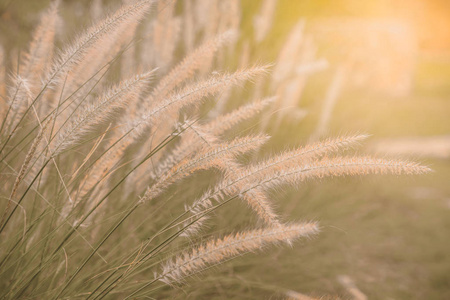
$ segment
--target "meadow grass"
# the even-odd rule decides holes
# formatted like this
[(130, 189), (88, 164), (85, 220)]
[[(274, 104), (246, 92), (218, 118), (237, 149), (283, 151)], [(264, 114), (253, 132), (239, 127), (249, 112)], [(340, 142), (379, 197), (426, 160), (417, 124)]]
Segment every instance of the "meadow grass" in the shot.
[[(345, 155), (341, 153), (358, 145), (367, 135), (349, 135), (326, 139), (270, 155), (260, 149), (270, 138), (265, 134), (243, 129), (238, 123), (251, 121), (286, 94), (278, 94), (276, 98), (255, 97), (264, 93), (264, 82), (276, 89), (270, 74), (272, 68), (278, 75), (275, 81), (282, 83), (288, 75), (284, 74), (289, 56), (281, 57), (274, 66), (258, 64), (230, 70), (225, 50), (233, 49), (237, 38), (239, 1), (191, 6), (185, 1), (180, 14), (174, 1), (128, 1), (121, 7), (96, 21), (60, 49), (55, 50), (58, 3), (53, 3), (43, 16), (27, 49), (15, 69), (9, 61), (2, 103), (1, 152), (2, 200), (0, 269), (1, 295), (4, 299), (115, 298), (173, 298), (182, 291), (206, 297), (219, 293), (213, 283), (196, 292), (194, 281), (203, 279), (203, 271), (212, 274), (230, 260), (268, 247), (272, 244), (296, 245), (294, 240), (318, 234), (319, 225), (312, 221), (288, 221), (274, 200), (274, 192), (328, 177), (380, 174), (419, 174), (429, 172), (429, 167), (402, 160), (381, 159), (355, 154)], [(239, 107), (231, 110), (205, 103), (219, 103), (239, 96)], [(272, 266), (259, 256), (254, 268)], [(260, 22), (270, 22), (261, 12)], [(251, 270), (250, 260), (240, 259)], [(231, 275), (224, 282), (236, 280)], [(266, 287), (274, 293), (271, 283)]]

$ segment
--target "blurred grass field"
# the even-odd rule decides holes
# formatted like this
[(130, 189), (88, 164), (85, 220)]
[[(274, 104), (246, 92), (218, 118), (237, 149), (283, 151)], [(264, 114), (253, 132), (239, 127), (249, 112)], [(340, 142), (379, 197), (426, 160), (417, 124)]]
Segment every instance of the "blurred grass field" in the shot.
[[(434, 169), (434, 173), (420, 176), (408, 177), (378, 177), (323, 180), (317, 183), (310, 183), (275, 197), (278, 211), (292, 219), (318, 220), (322, 227), (322, 233), (313, 239), (304, 242), (292, 249), (271, 249), (263, 260), (259, 257), (250, 255), (237, 259), (234, 264), (223, 266), (218, 273), (208, 275), (198, 286), (210, 280), (216, 282), (215, 290), (223, 291), (219, 298), (240, 299), (242, 293), (229, 287), (245, 288), (246, 281), (252, 286), (269, 282), (276, 286), (315, 296), (338, 295), (343, 299), (351, 299), (336, 277), (344, 274), (351, 277), (361, 291), (371, 299), (450, 299), (450, 161), (425, 157), (414, 158)], [(358, 132), (372, 134), (371, 140), (388, 137), (450, 135), (450, 52), (444, 46), (438, 57), (425, 51), (418, 56), (414, 75), (412, 92), (406, 97), (394, 97), (357, 90), (346, 89), (339, 97), (330, 121), (328, 135), (333, 136), (339, 133)], [(306, 141), (317, 125), (329, 79), (326, 74), (315, 74), (308, 83), (300, 105), (308, 108), (309, 113), (300, 124), (284, 122), (274, 134), (275, 144), (295, 145)], [(46, 7), (49, 1), (14, 1), (2, 0), (0, 28), (0, 42), (4, 45), (9, 43), (19, 47), (26, 45), (28, 34), (41, 8)], [(294, 23), (297, 9), (303, 8), (304, 16), (331, 16), (336, 11), (354, 15), (359, 6), (346, 11), (335, 4), (321, 10), (327, 1), (321, 1), (317, 5), (300, 5), (285, 16), (286, 20), (273, 28), (272, 36), (286, 35), (286, 29)], [(225, 224), (229, 222), (239, 224), (239, 214), (234, 216), (231, 209), (229, 215), (221, 216), (221, 222)], [(266, 53), (261, 54), (261, 59), (272, 59), (277, 50), (274, 46)], [(64, 1), (71, 7), (89, 5), (90, 1)], [(251, 22), (244, 13), (243, 27), (247, 29)], [(255, 8), (258, 4), (246, 1), (243, 7)], [(286, 11), (290, 2), (281, 1), (284, 6), (280, 11)], [(256, 293), (255, 300), (271, 287), (266, 285), (260, 295)], [(72, 15), (74, 23), (82, 24), (88, 20), (78, 20)], [(63, 16), (70, 18), (70, 11), (62, 11)], [(379, 9), (385, 1), (373, 1), (381, 3), (373, 6)], [(338, 1), (350, 5), (352, 1)], [(282, 43), (282, 36), (276, 42)], [(450, 16), (450, 8), (446, 13)], [(274, 278), (273, 274), (281, 274)]]
[[(287, 198), (278, 202), (290, 215), (321, 221), (323, 233), (316, 239), (305, 243), (304, 248), (291, 250), (279, 270), (290, 270), (278, 283), (316, 296), (339, 295), (344, 299), (348, 299), (348, 295), (337, 280), (337, 276), (345, 274), (354, 279), (358, 287), (371, 299), (450, 299), (450, 164), (449, 160), (412, 156), (417, 160), (431, 167), (435, 173), (414, 177), (373, 177), (369, 178), (325, 180), (319, 183), (310, 183), (290, 193)], [(372, 134), (370, 141), (388, 137), (449, 135), (450, 131), (450, 89), (450, 64), (422, 59), (418, 64), (414, 80), (414, 89), (411, 95), (401, 98), (365, 93), (361, 91), (343, 93), (339, 98), (329, 124), (329, 135), (352, 132), (362, 132)], [(305, 118), (300, 129), (283, 124), (286, 130), (281, 133), (280, 140), (307, 138), (316, 125), (321, 103), (314, 87), (308, 86), (309, 99), (304, 99), (311, 111)], [(301, 265), (301, 269), (289, 267), (293, 265)]]

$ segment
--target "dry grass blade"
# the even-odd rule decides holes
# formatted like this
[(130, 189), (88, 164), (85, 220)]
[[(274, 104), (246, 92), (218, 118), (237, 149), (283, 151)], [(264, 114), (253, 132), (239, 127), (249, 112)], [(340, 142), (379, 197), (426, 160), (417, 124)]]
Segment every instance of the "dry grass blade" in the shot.
[(226, 144), (219, 144), (211, 148), (207, 148), (194, 156), (186, 159), (182, 161), (171, 169), (165, 174), (159, 177), (157, 182), (149, 188), (143, 198), (146, 201), (156, 197), (166, 188), (170, 185), (186, 177), (199, 170), (204, 170), (214, 167), (227, 170), (233, 162), (229, 159), (235, 156), (258, 148), (268, 140), (268, 136), (262, 135), (260, 136), (238, 138)]
[(81, 139), (88, 131), (106, 120), (113, 112), (123, 108), (128, 104), (137, 100), (140, 94), (147, 84), (152, 75), (153, 72), (148, 72), (134, 77), (134, 78), (121, 82), (117, 87), (113, 87), (93, 103), (82, 108), (78, 116), (60, 135), (56, 142), (55, 150), (53, 155), (55, 156), (69, 147), (72, 146), (81, 140)]
[(268, 172), (273, 172), (273, 170), (282, 169), (289, 165), (306, 163), (311, 160), (324, 155), (329, 155), (334, 152), (348, 148), (357, 144), (368, 137), (367, 135), (355, 135), (343, 137), (332, 138), (316, 143), (306, 145), (306, 146), (279, 154), (257, 164), (250, 166), (248, 173), (240, 177), (245, 178), (249, 176), (263, 176)]
[(54, 1), (47, 12), (42, 17), (40, 23), (36, 29), (28, 51), (25, 55), (21, 66), (19, 72), (25, 75), (32, 85), (31, 88), (33, 94), (38, 94), (40, 81), (44, 74), (48, 69), (53, 55), (55, 34), (57, 24), (60, 22), (58, 12), (59, 1)]
[(342, 176), (349, 175), (353, 176), (373, 174), (387, 174), (391, 173), (396, 175), (407, 174), (407, 175), (428, 173), (432, 170), (425, 166), (410, 162), (398, 160), (390, 160), (367, 157), (337, 157), (332, 159), (325, 158), (321, 160), (314, 161), (308, 164), (300, 166), (295, 165), (279, 170), (267, 175), (265, 178), (261, 178), (259, 182), (251, 187), (246, 187), (246, 189), (252, 189), (261, 186), (265, 188), (273, 188), (282, 184), (288, 183), (293, 184), (311, 179), (317, 179), (330, 176)]
[(140, 19), (149, 11), (154, 1), (152, 0), (140, 0), (133, 4), (124, 6), (118, 10), (112, 15), (99, 22), (90, 28), (83, 34), (77, 38), (75, 42), (71, 46), (66, 48), (60, 55), (53, 67), (48, 77), (47, 82), (52, 82), (59, 76), (82, 60), (88, 49), (97, 43), (101, 43), (102, 39), (107, 39), (116, 29)]
[(231, 85), (238, 84), (250, 80), (259, 75), (267, 73), (267, 67), (263, 66), (255, 66), (255, 67), (238, 71), (231, 74), (225, 74), (217, 76), (213, 76), (207, 79), (187, 86), (179, 92), (173, 94), (169, 97), (157, 102), (154, 106), (142, 115), (142, 117), (133, 124), (133, 128), (137, 129), (149, 124), (155, 123), (155, 119), (159, 118), (164, 113), (170, 116), (179, 111), (183, 107), (189, 105), (199, 105), (205, 97), (216, 94), (224, 90)]
[(233, 39), (236, 34), (232, 31), (228, 31), (206, 42), (193, 52), (183, 59), (183, 61), (170, 71), (170, 73), (163, 77), (152, 93), (151, 99), (154, 100), (163, 98), (181, 83), (187, 79), (191, 78), (194, 74), (196, 70), (200, 69), (205, 61), (205, 57), (211, 56), (223, 45)]
[(238, 124), (253, 117), (261, 112), (265, 108), (275, 101), (275, 97), (269, 97), (271, 98), (266, 98), (259, 101), (256, 101), (246, 105), (244, 105), (237, 109), (227, 114), (219, 116), (209, 123), (205, 124), (205, 129), (212, 133), (214, 135), (219, 136), (228, 130), (234, 127)]
[(199, 272), (206, 267), (210, 265), (216, 265), (224, 260), (241, 255), (245, 253), (261, 249), (268, 244), (292, 240), (300, 237), (309, 236), (318, 232), (318, 226), (314, 223), (299, 223), (301, 224), (286, 225), (278, 227), (262, 229), (244, 232), (233, 235), (226, 236), (221, 239), (214, 240), (191, 250), (183, 253), (178, 256), (173, 260), (164, 265), (162, 272), (156, 277), (167, 283), (181, 282), (188, 276)]

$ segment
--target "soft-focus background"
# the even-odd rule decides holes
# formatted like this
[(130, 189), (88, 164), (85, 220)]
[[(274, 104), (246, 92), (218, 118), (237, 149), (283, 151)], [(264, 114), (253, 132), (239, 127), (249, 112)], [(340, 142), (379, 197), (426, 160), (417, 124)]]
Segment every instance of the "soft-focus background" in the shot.
[[(215, 280), (215, 276), (234, 275), (249, 286), (269, 283), (306, 294), (320, 296), (339, 296), (345, 300), (352, 297), (345, 279), (353, 281), (359, 290), (370, 299), (450, 299), (450, 0), (376, 0), (370, 1), (348, 0), (279, 0), (273, 7), (270, 26), (266, 32), (258, 32), (258, 18), (264, 17), (262, 6), (269, 1), (242, 0), (241, 37), (237, 47), (236, 62), (247, 48), (248, 62), (276, 62), (290, 36), (298, 36), (301, 52), (285, 54), (299, 56), (304, 63), (294, 66), (296, 74), (306, 74), (299, 78), (282, 78), (283, 91), (272, 88), (278, 93), (289, 94), (289, 101), (280, 100), (270, 120), (261, 120), (259, 126), (274, 137), (270, 149), (277, 150), (325, 137), (348, 133), (367, 133), (372, 135), (362, 151), (390, 157), (407, 157), (432, 167), (435, 173), (413, 177), (378, 177), (324, 180), (276, 195), (277, 209), (289, 219), (319, 220), (322, 226), (322, 233), (317, 237), (287, 251), (283, 249), (272, 251), (264, 258), (250, 255), (218, 273), (210, 274), (205, 280)], [(41, 11), (50, 3), (45, 0), (0, 0), (0, 42), (5, 48), (10, 67), (18, 57), (18, 49), (25, 48)], [(64, 0), (61, 13), (66, 25), (60, 32), (61, 36), (73, 36), (79, 27), (89, 25), (93, 0)], [(240, 294), (236, 291), (223, 289), (221, 296), (231, 298)], [(104, 7), (113, 6), (119, 1), (105, 1)], [(228, 216), (223, 216), (222, 222), (226, 223)], [(275, 272), (267, 272), (269, 265)], [(246, 289), (242, 283), (238, 288)], [(292, 64), (299, 60), (292, 58)]]

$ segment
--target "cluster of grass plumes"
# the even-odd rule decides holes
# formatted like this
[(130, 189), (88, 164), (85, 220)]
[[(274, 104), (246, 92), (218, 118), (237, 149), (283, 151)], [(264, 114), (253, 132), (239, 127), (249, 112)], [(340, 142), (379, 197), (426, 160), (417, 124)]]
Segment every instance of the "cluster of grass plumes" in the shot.
[[(429, 169), (414, 163), (360, 157), (334, 156), (339, 152), (360, 142), (366, 136), (360, 135), (330, 139), (279, 154), (258, 162), (247, 158), (270, 138), (264, 133), (255, 133), (227, 138), (237, 125), (256, 116), (274, 102), (273, 98), (254, 100), (228, 113), (208, 118), (204, 103), (229, 94), (231, 90), (268, 74), (270, 67), (262, 65), (244, 67), (233, 72), (212, 71), (224, 61), (225, 53), (214, 58), (221, 47), (231, 47), (236, 40), (238, 1), (212, 2), (205, 7), (190, 1), (183, 2), (183, 13), (176, 14), (174, 1), (140, 0), (126, 3), (119, 9), (93, 25), (60, 50), (54, 49), (56, 27), (59, 22), (57, 2), (53, 3), (36, 28), (29, 48), (15, 71), (10, 71), (7, 93), (1, 95), (0, 170), (1, 181), (0, 226), (0, 296), (5, 299), (110, 298), (155, 297), (189, 281), (190, 277), (238, 256), (280, 243), (291, 245), (298, 238), (311, 236), (319, 231), (315, 222), (286, 223), (273, 206), (269, 192), (285, 185), (298, 185), (305, 181), (331, 176), (379, 174), (421, 174)], [(214, 224), (214, 218), (227, 203), (243, 200), (259, 220), (251, 228), (240, 233), (218, 237), (205, 223)], [(185, 57), (180, 59), (174, 53), (178, 47)], [(206, 20), (195, 19), (199, 12)]]

